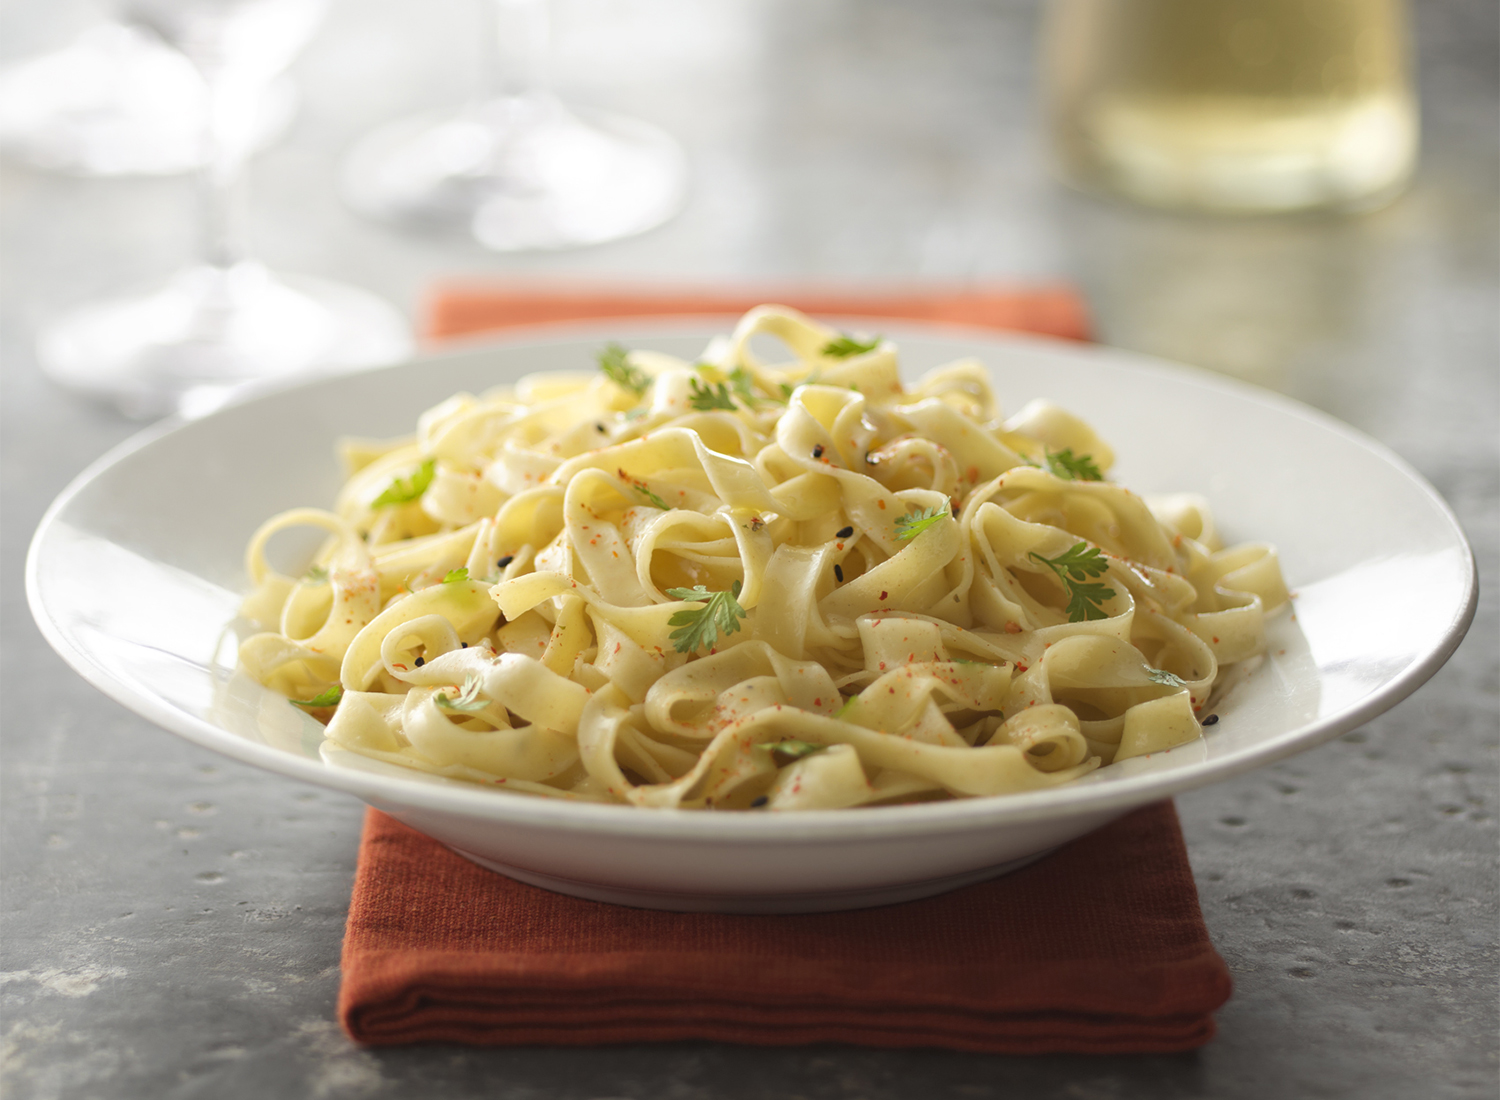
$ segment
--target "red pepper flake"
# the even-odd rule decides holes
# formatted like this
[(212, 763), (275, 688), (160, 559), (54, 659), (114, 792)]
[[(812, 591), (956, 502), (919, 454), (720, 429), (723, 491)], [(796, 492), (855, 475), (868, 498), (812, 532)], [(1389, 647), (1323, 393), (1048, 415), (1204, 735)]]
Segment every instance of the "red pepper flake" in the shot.
[(1006, 622), (1004, 629), (1006, 633), (1013, 634), (1020, 633), (1022, 630), (1021, 626), (1015, 622)]
[(882, 499), (877, 502), (878, 506), (881, 510), (885, 510), (887, 506), (885, 500)]
[(970, 465), (966, 471), (966, 479), (971, 482), (977, 482), (979, 477), (979, 473), (977, 465)]
[(888, 598), (888, 591), (882, 590), (880, 594), (879, 599), (883, 601)]

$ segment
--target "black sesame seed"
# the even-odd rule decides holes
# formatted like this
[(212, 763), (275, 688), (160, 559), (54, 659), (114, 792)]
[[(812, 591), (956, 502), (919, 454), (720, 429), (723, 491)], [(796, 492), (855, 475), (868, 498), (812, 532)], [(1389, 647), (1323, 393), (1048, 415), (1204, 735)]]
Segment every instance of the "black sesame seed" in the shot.
[(498, 568), (503, 569), (513, 562), (515, 556), (511, 555), (507, 555), (500, 558), (497, 563)]
[(1216, 714), (1211, 714), (1203, 720), (1202, 725), (1206, 727), (1216, 724), (1219, 720), (1219, 716)]
[(836, 537), (843, 539), (851, 538), (854, 533), (854, 528), (851, 526), (847, 526), (836, 532)]
[(417, 657), (414, 662), (416, 667), (422, 667), (425, 663), (425, 659), (422, 657)]
[(606, 426), (602, 423), (596, 423), (596, 428), (598, 432), (602, 434), (607, 432)]
[(844, 579), (843, 571), (840, 565), (835, 564), (834, 571), (835, 576), (838, 582), (842, 583)]
[(758, 808), (765, 805), (769, 802), (769, 796), (761, 796), (753, 800), (751, 804), (752, 808)]
[(823, 456), (825, 448), (821, 445), (816, 445), (812, 451), (812, 455), (815, 459)]
[(468, 648), (468, 643), (464, 642), (461, 642), (461, 648)]

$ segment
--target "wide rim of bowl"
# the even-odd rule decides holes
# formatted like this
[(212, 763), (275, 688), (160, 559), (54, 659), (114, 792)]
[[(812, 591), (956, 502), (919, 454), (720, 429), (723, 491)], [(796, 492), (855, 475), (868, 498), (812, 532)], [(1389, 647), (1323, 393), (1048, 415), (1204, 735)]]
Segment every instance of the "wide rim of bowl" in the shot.
[(242, 414), (285, 395), (324, 384), (416, 368), (489, 350), (572, 343), (579, 340), (708, 337), (727, 331), (737, 317), (676, 316), (527, 325), (500, 336), (461, 338), (402, 362), (333, 378), (324, 376), (269, 389), (197, 420), (171, 417), (116, 445), (81, 471), (47, 508), (30, 542), (25, 569), (25, 588), (31, 612), (48, 644), (86, 681), (133, 712), (195, 744), (271, 772), (355, 795), (372, 804), (559, 831), (664, 839), (693, 844), (856, 841), (877, 836), (961, 833), (990, 826), (1119, 812), (1240, 775), (1320, 745), (1354, 729), (1401, 702), (1440, 669), (1462, 641), (1477, 608), (1478, 582), (1474, 553), (1452, 509), (1423, 476), (1387, 446), (1327, 414), (1284, 395), (1196, 368), (1122, 349), (978, 327), (865, 317), (833, 318), (853, 329), (877, 325), (893, 339), (948, 340), (1065, 354), (1099, 366), (1238, 397), (1327, 431), (1378, 459), (1405, 478), (1443, 520), (1466, 565), (1463, 594), (1439, 643), (1353, 705), (1279, 736), (1278, 740), (1162, 772), (1143, 774), (1100, 785), (1064, 785), (1038, 791), (919, 804), (773, 814), (715, 814), (692, 810), (654, 809), (527, 796), (336, 767), (238, 736), (176, 708), (91, 659), (50, 616), (38, 569), (44, 545), (76, 497), (112, 467), (163, 438), (218, 417)]

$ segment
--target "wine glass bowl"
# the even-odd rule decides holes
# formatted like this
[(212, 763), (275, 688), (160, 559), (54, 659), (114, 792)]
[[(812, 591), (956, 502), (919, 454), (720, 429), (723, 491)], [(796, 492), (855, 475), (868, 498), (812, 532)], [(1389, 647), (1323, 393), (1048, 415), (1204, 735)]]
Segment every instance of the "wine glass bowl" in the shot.
[(451, 112), (398, 121), (369, 135), (349, 155), (344, 174), (344, 194), (352, 207), (370, 216), (409, 226), (469, 230), (481, 244), (498, 251), (558, 249), (600, 243), (641, 233), (667, 220), (681, 207), (685, 192), (686, 162), (676, 142), (658, 128), (620, 115), (572, 108), (550, 95), (487, 100)]
[[(122, 23), (106, 22), (90, 27), (64, 47), (10, 64), (0, 71), (0, 152), (11, 160), (44, 170), (84, 176), (174, 175), (198, 169), (205, 161), (206, 96), (202, 77), (189, 59), (147, 29)], [(251, 149), (263, 149), (278, 140), (290, 124), (298, 106), (298, 91), (289, 77), (280, 74), (265, 85), (244, 141)]]
[(344, 197), (354, 209), (381, 220), (412, 227), (457, 229), (468, 233), (493, 251), (547, 250), (591, 245), (638, 234), (661, 224), (681, 209), (686, 193), (687, 161), (678, 143), (660, 129), (632, 118), (567, 105), (551, 90), (550, 65), (550, 0), (485, 0), (490, 22), (489, 93), (454, 111), (419, 116), (390, 123), (359, 142), (346, 161), (343, 182)]

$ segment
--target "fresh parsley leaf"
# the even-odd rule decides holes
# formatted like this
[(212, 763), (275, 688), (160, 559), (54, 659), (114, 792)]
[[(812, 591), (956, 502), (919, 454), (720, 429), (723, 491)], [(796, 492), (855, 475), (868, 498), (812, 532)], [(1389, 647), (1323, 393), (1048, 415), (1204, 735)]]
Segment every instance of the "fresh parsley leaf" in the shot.
[(1069, 582), (1070, 600), (1066, 610), (1070, 622), (1088, 621), (1108, 618), (1108, 614), (1103, 610), (1102, 605), (1105, 600), (1116, 595), (1113, 589), (1098, 583), (1080, 583)]
[(737, 366), (730, 373), (729, 378), (730, 384), (736, 396), (750, 409), (754, 409), (758, 403), (758, 399), (753, 390), (753, 379), (749, 372), (742, 366)]
[(1147, 668), (1147, 675), (1154, 682), (1165, 686), (1178, 687), (1185, 686), (1185, 681), (1171, 672), (1161, 669)]
[(1103, 601), (1116, 595), (1114, 590), (1100, 583), (1085, 583), (1090, 578), (1103, 575), (1108, 569), (1108, 563), (1098, 549), (1080, 541), (1062, 555), (1050, 559), (1031, 551), (1028, 557), (1052, 570), (1066, 588), (1070, 598), (1066, 610), (1071, 623), (1109, 618), (1102, 607)]
[(342, 684), (336, 684), (328, 689), (311, 699), (305, 700), (289, 700), (296, 705), (306, 707), (335, 707), (339, 702), (343, 693)]
[(895, 526), (897, 540), (907, 540), (914, 538), (923, 531), (933, 526), (944, 518), (951, 518), (950, 506), (946, 502), (944, 506), (907, 514), (897, 518)]
[(789, 401), (795, 391), (795, 387), (787, 383), (783, 382), (779, 386), (783, 398), (783, 402)]
[(371, 506), (376, 508), (404, 504), (417, 500), (423, 495), (433, 480), (435, 473), (435, 459), (427, 459), (407, 478), (395, 477), (387, 488), (371, 502)]
[(860, 698), (860, 694), (856, 694), (849, 697), (832, 716), (836, 719), (843, 719), (853, 708), (858, 702)]
[(313, 565), (307, 571), (305, 575), (305, 580), (314, 583), (326, 583), (329, 579), (329, 572), (327, 568), (320, 565)]
[(789, 739), (774, 743), (762, 743), (771, 752), (776, 763), (783, 766), (825, 750), (831, 746), (794, 739)]
[(721, 634), (727, 635), (740, 630), (739, 620), (747, 616), (746, 610), (739, 605), (737, 598), (741, 590), (741, 582), (736, 580), (729, 592), (710, 592), (700, 585), (689, 588), (676, 588), (667, 590), (666, 594), (676, 600), (701, 602), (703, 607), (681, 610), (673, 614), (668, 621), (668, 625), (680, 627), (669, 636), (678, 652), (690, 653), (702, 648), (712, 648)]
[(729, 392), (727, 384), (723, 382), (705, 385), (696, 377), (690, 380), (690, 392), (689, 403), (695, 410), (702, 411), (721, 409), (733, 411), (736, 407), (734, 401)]
[(1049, 559), (1033, 552), (1030, 557), (1050, 567), (1061, 576), (1065, 572), (1080, 581), (1102, 575), (1108, 571), (1108, 562), (1097, 547), (1091, 547), (1085, 542), (1080, 541), (1066, 552), (1056, 558)]
[(1065, 448), (1057, 452), (1046, 451), (1044, 456), (1046, 469), (1055, 476), (1063, 480), (1103, 481), (1103, 473), (1089, 454), (1074, 456), (1072, 448)]
[(864, 342), (847, 335), (842, 335), (837, 338), (828, 342), (821, 350), (822, 355), (833, 358), (846, 358), (872, 351), (878, 347), (882, 338), (878, 336)]
[(445, 574), (442, 581), (443, 584), (451, 584), (469, 580), (469, 572), (466, 566), (452, 570)]
[(477, 675), (472, 673), (466, 676), (463, 686), (456, 697), (451, 697), (444, 693), (436, 693), (433, 702), (442, 709), (465, 712), (481, 712), (489, 706), (489, 701), (481, 696), (482, 679)]
[(628, 360), (629, 350), (617, 343), (609, 343), (598, 355), (598, 364), (602, 373), (614, 383), (640, 398), (651, 384), (651, 378), (642, 369), (631, 364)]

